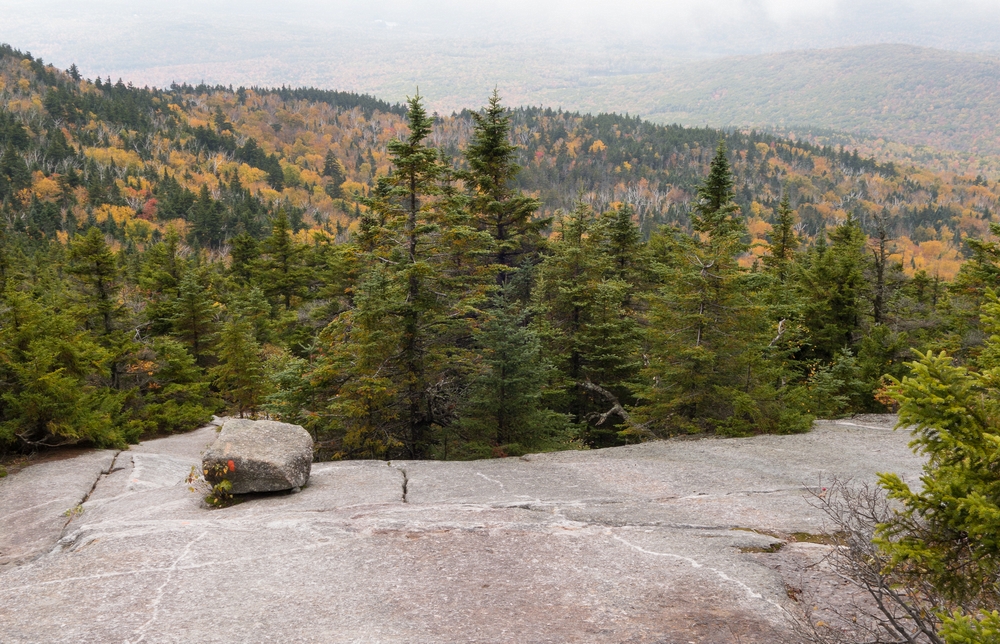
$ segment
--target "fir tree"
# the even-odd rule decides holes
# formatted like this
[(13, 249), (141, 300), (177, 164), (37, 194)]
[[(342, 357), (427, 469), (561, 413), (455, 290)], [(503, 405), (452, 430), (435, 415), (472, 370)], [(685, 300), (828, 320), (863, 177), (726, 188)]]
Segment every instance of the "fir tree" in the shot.
[(272, 233), (262, 244), (263, 257), (260, 264), (262, 285), (269, 297), (277, 297), (282, 303), (286, 311), (291, 310), (293, 299), (303, 296), (306, 279), (302, 258), (304, 248), (292, 237), (286, 212), (281, 208), (275, 217), (272, 226)]
[[(476, 342), (484, 352), (482, 362), (483, 370), (472, 383), (469, 394), (462, 404), (457, 431), (467, 444), (452, 450), (452, 455), (490, 456), (495, 448), (508, 455), (517, 455), (527, 450), (554, 446), (565, 440), (566, 418), (546, 409), (542, 400), (542, 393), (550, 375), (551, 367), (542, 357), (541, 343), (535, 331), (526, 324), (526, 316), (511, 296), (502, 293), (490, 310), (490, 317), (483, 326)], [(447, 459), (447, 444), (442, 454)]]
[(164, 241), (151, 246), (144, 255), (138, 278), (139, 285), (146, 293), (146, 317), (153, 333), (162, 334), (170, 331), (180, 284), (186, 269), (186, 263), (181, 254), (180, 237), (175, 231), (169, 231)]
[(155, 367), (150, 380), (143, 389), (142, 405), (138, 412), (139, 418), (147, 432), (168, 433), (190, 430), (211, 420), (212, 413), (219, 410), (220, 402), (209, 390), (210, 384), (192, 356), (183, 345), (169, 338), (158, 338), (150, 344)]
[(788, 280), (795, 253), (799, 244), (799, 240), (794, 229), (795, 222), (794, 218), (795, 214), (790, 205), (787, 193), (782, 199), (778, 207), (776, 224), (770, 236), (769, 253), (763, 259), (764, 264), (775, 276), (779, 282), (784, 283)]
[[(631, 288), (628, 283), (610, 276), (614, 271), (613, 259), (601, 250), (604, 245), (601, 226), (587, 205), (578, 204), (574, 212), (561, 222), (559, 239), (550, 244), (550, 254), (539, 266), (534, 305), (539, 314), (536, 324), (545, 346), (545, 354), (557, 368), (554, 386), (549, 398), (554, 409), (567, 414), (584, 433), (583, 439), (593, 446), (606, 446), (621, 441), (617, 434), (627, 417), (623, 406), (629, 402), (631, 381), (638, 372), (639, 339), (634, 318), (625, 306)], [(605, 413), (610, 408), (616, 411), (612, 414)]]
[(506, 283), (512, 272), (540, 242), (539, 232), (549, 224), (549, 219), (532, 219), (541, 204), (537, 199), (523, 195), (514, 185), (521, 166), (516, 163), (517, 149), (510, 141), (510, 118), (506, 109), (501, 105), (499, 96), (495, 90), (483, 112), (471, 113), (474, 124), (472, 138), (464, 154), (470, 170), (461, 175), (469, 187), (471, 198), (469, 205), (478, 228), (489, 233), (495, 242), (490, 260), (501, 267), (497, 277), (499, 285)]
[(257, 264), (260, 258), (260, 246), (256, 239), (244, 231), (232, 239), (232, 245), (230, 253), (230, 274), (239, 286), (245, 286), (251, 283), (257, 273)]
[(930, 607), (939, 613), (944, 641), (964, 643), (993, 642), (1000, 625), (997, 610), (1000, 606), (1000, 543), (995, 536), (1000, 533), (1000, 478), (995, 467), (1000, 457), (997, 375), (1000, 367), (1000, 302), (992, 292), (987, 292), (981, 312), (984, 329), (990, 334), (978, 373), (956, 365), (944, 352), (918, 354), (918, 360), (909, 364), (910, 375), (894, 383), (893, 394), (899, 402), (899, 426), (914, 428), (913, 449), (927, 458), (919, 487), (912, 487), (895, 474), (880, 474), (880, 484), (900, 507), (888, 522), (878, 526), (875, 541), (889, 563), (883, 574), (909, 597), (920, 596), (929, 585), (943, 605)]
[(264, 370), (264, 359), (260, 347), (254, 338), (253, 329), (247, 321), (238, 319), (230, 319), (223, 327), (220, 333), (217, 352), (219, 364), (210, 370), (216, 388), (222, 396), (242, 418), (247, 416), (255, 418), (267, 392)]
[(204, 247), (216, 247), (223, 241), (222, 218), (223, 205), (212, 198), (205, 183), (203, 184), (198, 195), (197, 199), (191, 207), (189, 217), (191, 224), (190, 240), (194, 244)]
[(330, 178), (324, 191), (333, 199), (339, 199), (343, 197), (343, 192), (341, 186), (345, 181), (345, 177), (343, 167), (337, 159), (332, 150), (326, 153), (322, 176)]
[(0, 297), (0, 433), (0, 449), (13, 445), (31, 449), (88, 442), (107, 447), (121, 447), (137, 437), (117, 422), (123, 403), (122, 395), (95, 384), (106, 374), (113, 356), (94, 341), (90, 334), (79, 330), (69, 316), (34, 299), (30, 295), (8, 288)]
[(803, 259), (802, 267), (797, 276), (798, 286), (805, 302), (802, 319), (808, 333), (808, 344), (800, 354), (800, 359), (830, 362), (844, 348), (854, 349), (860, 337), (866, 284), (864, 275), (867, 261), (865, 254), (866, 237), (855, 219), (851, 218), (830, 233), (830, 245), (822, 235), (817, 244)]
[(758, 431), (796, 431), (808, 428), (809, 419), (798, 412), (795, 403), (801, 394), (786, 386), (787, 374), (782, 374), (784, 325), (770, 317), (766, 301), (766, 278), (741, 268), (737, 259), (747, 250), (738, 206), (733, 202), (732, 177), (721, 141), (705, 183), (700, 189), (692, 220), (695, 235), (671, 228), (654, 237), (651, 244), (659, 275), (659, 288), (648, 297), (649, 315), (646, 338), (645, 384), (637, 388), (641, 401), (637, 414), (654, 433), (694, 432), (710, 429), (734, 435)]
[(131, 353), (135, 348), (133, 340), (125, 330), (128, 314), (119, 297), (121, 287), (120, 272), (117, 259), (108, 246), (101, 231), (96, 228), (90, 228), (86, 235), (77, 237), (71, 242), (69, 250), (69, 264), (66, 271), (75, 277), (78, 285), (78, 301), (77, 310), (86, 327), (96, 334), (102, 346), (111, 351), (108, 376), (112, 388), (126, 388), (123, 378)]
[(475, 287), (476, 271), (466, 272), (463, 267), (475, 265), (463, 243), (476, 240), (464, 231), (468, 229), (458, 201), (441, 186), (447, 174), (437, 152), (425, 143), (433, 125), (418, 96), (409, 100), (409, 137), (389, 143), (394, 169), (391, 175), (380, 179), (373, 193), (364, 201), (369, 211), (362, 219), (358, 243), (367, 269), (355, 291), (355, 308), (338, 315), (321, 336), (320, 349), (326, 355), (318, 361), (317, 372), (327, 390), (338, 392), (330, 410), (332, 432), (340, 436), (343, 449), (376, 453), (403, 447), (408, 458), (421, 458), (430, 452), (438, 429), (454, 421), (457, 382), (468, 376), (468, 353), (455, 340), (468, 333), (470, 315), (481, 290)]
[(208, 276), (203, 269), (193, 269), (186, 272), (177, 288), (177, 298), (173, 307), (174, 311), (171, 321), (174, 335), (189, 347), (191, 353), (199, 366), (204, 367), (208, 365), (216, 334), (216, 321), (217, 307), (210, 291)]

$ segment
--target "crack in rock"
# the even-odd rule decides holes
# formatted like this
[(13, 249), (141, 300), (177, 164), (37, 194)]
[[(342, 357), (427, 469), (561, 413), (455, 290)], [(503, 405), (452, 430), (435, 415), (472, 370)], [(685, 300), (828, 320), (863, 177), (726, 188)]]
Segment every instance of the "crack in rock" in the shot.
[(77, 504), (67, 511), (68, 518), (64, 525), (57, 542), (63, 538), (69, 525), (78, 514), (75, 509), (80, 507), (87, 502), (101, 481), (108, 476), (111, 472), (115, 471), (115, 464), (122, 450), (116, 451), (112, 460), (107, 469), (103, 470), (99, 473), (90, 489)]
[(171, 581), (173, 574), (176, 570), (178, 565), (189, 553), (193, 545), (208, 534), (208, 532), (202, 532), (201, 534), (189, 542), (181, 553), (167, 570), (166, 578), (157, 590), (157, 594), (152, 603), (152, 607), (153, 611), (151, 616), (135, 633), (140, 636), (135, 640), (135, 644), (137, 644), (145, 639), (147, 629), (154, 623), (158, 616), (159, 610), (159, 605), (165, 594), (166, 587)]
[(398, 471), (402, 476), (402, 495), (401, 497), (402, 503), (408, 503), (408, 497), (407, 499), (408, 489), (408, 475), (406, 469), (401, 467), (395, 467), (389, 461), (388, 466)]
[(705, 565), (693, 558), (672, 553), (659, 552), (648, 550), (630, 542), (615, 534), (614, 539), (637, 551), (648, 555), (671, 558), (686, 562), (696, 569), (703, 568), (714, 573), (722, 580), (735, 585), (741, 588), (749, 599), (763, 601), (779, 610), (783, 614), (786, 612), (784, 608), (772, 600), (765, 597), (761, 594), (742, 581), (732, 577), (720, 570)]

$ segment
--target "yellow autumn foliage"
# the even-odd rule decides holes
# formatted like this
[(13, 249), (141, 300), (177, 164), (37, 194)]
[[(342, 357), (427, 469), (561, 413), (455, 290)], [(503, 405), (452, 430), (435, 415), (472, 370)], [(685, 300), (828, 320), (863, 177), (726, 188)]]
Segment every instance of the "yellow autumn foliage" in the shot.
[(112, 162), (119, 167), (129, 167), (140, 169), (144, 166), (141, 159), (135, 152), (118, 148), (89, 148), (85, 150), (85, 155), (100, 165), (109, 166)]
[(45, 177), (42, 173), (36, 171), (33, 176), (33, 181), (32, 188), (35, 194), (40, 200), (47, 201), (54, 201), (60, 196), (62, 191), (59, 185), (55, 179), (49, 177)]
[(126, 206), (120, 206), (105, 204), (100, 206), (93, 211), (95, 218), (98, 223), (105, 223), (109, 217), (117, 224), (120, 225), (135, 218), (135, 211)]

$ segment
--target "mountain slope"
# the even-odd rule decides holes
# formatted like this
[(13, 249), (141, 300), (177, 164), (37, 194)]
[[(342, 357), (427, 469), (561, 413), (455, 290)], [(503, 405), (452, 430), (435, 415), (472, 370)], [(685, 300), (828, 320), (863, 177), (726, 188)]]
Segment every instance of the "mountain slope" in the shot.
[(824, 50), (813, 50), (692, 62), (653, 73), (592, 77), (586, 86), (547, 93), (548, 100), (586, 110), (626, 110), (662, 123), (677, 123), (690, 125), (780, 127), (798, 131), (814, 128), (842, 131), (865, 137), (883, 137), (914, 146), (923, 145), (975, 155), (1000, 155), (1000, 58), (900, 45), (883, 45)]
[[(285, 208), (296, 231), (313, 228), (339, 235), (356, 226), (362, 208), (354, 197), (369, 194), (377, 178), (391, 171), (387, 142), (406, 133), (401, 108), (367, 96), (312, 90), (239, 89), (179, 86), (165, 92), (76, 79), (8, 47), (0, 48), (0, 219), (12, 229), (37, 237), (66, 236), (98, 223), (114, 238), (152, 239), (175, 227), (200, 244), (218, 248), (243, 231), (259, 237), (269, 231), (268, 215)], [(881, 164), (852, 152), (783, 139), (767, 134), (655, 125), (635, 117), (605, 114), (593, 116), (542, 108), (521, 108), (513, 112), (513, 134), (523, 168), (518, 187), (543, 200), (542, 214), (554, 215), (582, 199), (601, 211), (624, 201), (634, 206), (644, 234), (665, 223), (686, 224), (689, 208), (720, 137), (726, 142), (737, 181), (737, 198), (756, 240), (766, 237), (782, 194), (788, 193), (798, 210), (801, 232), (809, 238), (854, 214), (871, 233), (874, 214), (888, 214), (898, 260), (910, 271), (922, 269), (945, 278), (954, 275), (966, 250), (962, 238), (983, 236), (998, 210), (999, 185), (982, 177), (897, 164)], [(458, 162), (472, 126), (468, 111), (436, 120), (434, 144)]]

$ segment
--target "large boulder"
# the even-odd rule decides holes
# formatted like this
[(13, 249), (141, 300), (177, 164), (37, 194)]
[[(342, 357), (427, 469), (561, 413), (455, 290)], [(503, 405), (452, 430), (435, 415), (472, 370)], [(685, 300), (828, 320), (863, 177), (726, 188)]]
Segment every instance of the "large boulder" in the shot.
[(308, 432), (298, 425), (271, 421), (257, 421), (241, 419), (232, 419), (225, 422), (218, 437), (204, 455), (202, 463), (208, 482), (217, 483), (224, 479), (231, 481), (231, 492), (235, 494), (278, 491), (299, 488), (305, 485), (309, 478), (312, 460), (313, 442)]

